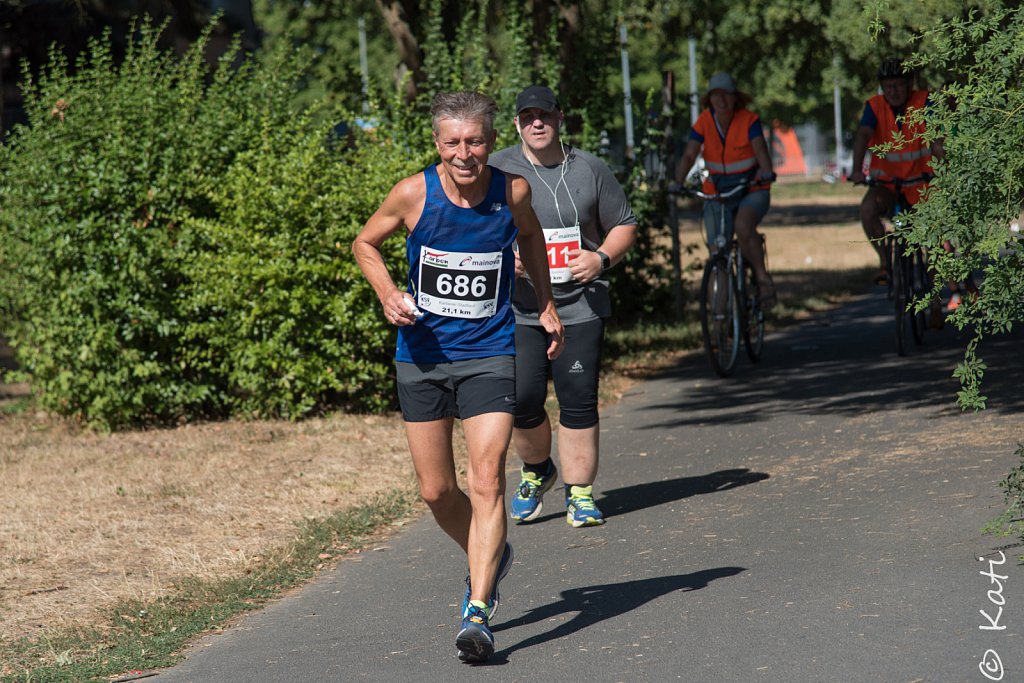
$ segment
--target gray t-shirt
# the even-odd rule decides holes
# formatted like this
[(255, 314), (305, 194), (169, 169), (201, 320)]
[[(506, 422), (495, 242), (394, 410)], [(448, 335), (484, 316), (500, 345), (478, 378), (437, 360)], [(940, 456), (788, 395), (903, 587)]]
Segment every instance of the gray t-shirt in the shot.
[[(636, 225), (636, 220), (621, 186), (605, 163), (587, 152), (567, 146), (564, 172), (562, 163), (552, 166), (534, 166), (524, 155), (520, 144), (493, 153), (487, 163), (505, 172), (523, 176), (531, 184), (532, 206), (544, 229), (573, 227), (578, 221), (583, 248), (596, 251), (612, 228), (621, 225)], [(551, 284), (559, 314), (564, 324), (575, 324), (610, 316), (611, 310), (607, 278), (603, 275), (586, 284), (575, 281)], [(539, 325), (536, 293), (526, 274), (516, 280), (513, 301), (517, 324)]]

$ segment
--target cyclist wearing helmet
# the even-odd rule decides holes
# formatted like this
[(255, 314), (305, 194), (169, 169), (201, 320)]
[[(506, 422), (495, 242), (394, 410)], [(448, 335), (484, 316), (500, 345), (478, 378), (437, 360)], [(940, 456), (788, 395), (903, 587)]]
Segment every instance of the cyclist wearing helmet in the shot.
[[(865, 182), (864, 161), (868, 149), (886, 143), (900, 140), (895, 147), (884, 156), (876, 154), (871, 161), (870, 175), (877, 180), (910, 179), (931, 173), (930, 161), (934, 151), (937, 155), (940, 150), (934, 143), (930, 146), (920, 137), (924, 130), (923, 122), (905, 123), (904, 118), (910, 110), (926, 108), (929, 96), (927, 91), (913, 89), (913, 72), (906, 70), (900, 58), (886, 58), (877, 73), (882, 93), (867, 99), (853, 145), (853, 168), (850, 180), (855, 183)], [(879, 256), (880, 270), (875, 282), (884, 285), (886, 278), (886, 257), (881, 240), (886, 232), (881, 219), (892, 214), (896, 198), (895, 191), (883, 185), (874, 185), (868, 189), (861, 204), (860, 213), (864, 230)], [(918, 201), (926, 182), (922, 181), (902, 187), (907, 202), (912, 205)]]

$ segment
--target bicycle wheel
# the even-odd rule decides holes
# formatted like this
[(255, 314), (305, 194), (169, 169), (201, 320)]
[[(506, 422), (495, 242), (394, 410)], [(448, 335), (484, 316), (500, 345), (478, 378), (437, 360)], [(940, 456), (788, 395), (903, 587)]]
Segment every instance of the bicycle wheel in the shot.
[(912, 313), (908, 313), (907, 307), (913, 296), (910, 258), (904, 255), (901, 248), (898, 244), (894, 244), (894, 254), (892, 286), (893, 296), (894, 316), (896, 328), (896, 342), (898, 355), (903, 356), (907, 355), (909, 340), (908, 329), (911, 325)]
[(704, 271), (701, 287), (700, 314), (705, 350), (712, 367), (717, 374), (723, 377), (729, 376), (734, 370), (739, 350), (740, 328), (739, 311), (736, 299), (734, 282), (729, 261), (724, 256), (715, 255), (710, 257)]
[[(915, 309), (918, 301), (931, 297), (931, 283), (924, 254), (921, 249), (917, 249), (910, 258), (911, 268), (911, 287), (913, 294), (912, 301)], [(914, 340), (917, 345), (922, 345), (924, 341), (924, 333), (928, 323), (927, 317), (929, 308), (925, 308), (919, 311), (912, 310), (910, 314), (911, 326)]]
[(748, 265), (744, 267), (743, 281), (742, 334), (747, 355), (752, 362), (758, 362), (763, 349), (765, 322), (764, 313), (760, 303), (760, 292), (755, 280), (752, 267)]

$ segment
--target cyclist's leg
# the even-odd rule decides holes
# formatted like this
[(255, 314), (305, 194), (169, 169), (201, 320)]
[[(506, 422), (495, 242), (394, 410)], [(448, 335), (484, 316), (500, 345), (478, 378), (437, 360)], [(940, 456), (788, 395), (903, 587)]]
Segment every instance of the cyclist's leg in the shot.
[(885, 229), (882, 218), (891, 216), (895, 203), (895, 194), (889, 189), (878, 186), (868, 188), (860, 206), (860, 217), (865, 234), (878, 255), (881, 271), (887, 271), (888, 265), (884, 246), (882, 241), (885, 235)]
[(767, 271), (761, 238), (756, 229), (770, 206), (770, 195), (767, 190), (748, 193), (741, 201), (735, 215), (735, 229), (739, 245), (745, 259), (751, 266), (762, 295), (762, 302), (767, 306), (771, 306), (775, 299), (775, 290), (773, 281)]

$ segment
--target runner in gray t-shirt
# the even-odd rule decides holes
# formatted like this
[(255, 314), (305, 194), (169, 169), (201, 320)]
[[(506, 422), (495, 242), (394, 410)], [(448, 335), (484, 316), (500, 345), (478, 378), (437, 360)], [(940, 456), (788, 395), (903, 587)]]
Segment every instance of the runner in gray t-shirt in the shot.
[(530, 86), (517, 95), (515, 124), (523, 142), (493, 154), (488, 163), (506, 172), (523, 176), (531, 185), (532, 205), (545, 233), (554, 298), (565, 328), (565, 351), (559, 359), (549, 362), (543, 351), (546, 336), (537, 319), (537, 304), (532, 284), (517, 263), (517, 279), (513, 300), (516, 317), (516, 414), (513, 440), (523, 461), (522, 480), (511, 502), (511, 517), (520, 522), (532, 521), (540, 515), (543, 496), (556, 482), (557, 471), (550, 457), (552, 429), (544, 407), (549, 373), (553, 380), (560, 409), (558, 450), (566, 496), (567, 522), (575, 527), (603, 524), (605, 519), (593, 501), (593, 485), (598, 470), (599, 424), (597, 392), (605, 321), (611, 314), (606, 271), (622, 259), (635, 240), (637, 224), (624, 192), (605, 163), (588, 153), (562, 143), (559, 132), (564, 117), (553, 92), (545, 86)]

